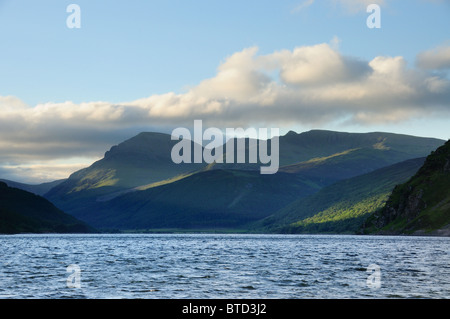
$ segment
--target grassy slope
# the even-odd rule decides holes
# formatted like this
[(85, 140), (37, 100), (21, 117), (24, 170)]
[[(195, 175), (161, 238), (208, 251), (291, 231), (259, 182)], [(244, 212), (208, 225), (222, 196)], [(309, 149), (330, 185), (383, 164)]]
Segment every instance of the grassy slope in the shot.
[(382, 206), (395, 185), (404, 182), (414, 174), (422, 164), (425, 158), (420, 158), (399, 163), (359, 176), (338, 182), (322, 189), (315, 194), (291, 203), (273, 215), (255, 224), (254, 228), (259, 231), (299, 233), (306, 232), (332, 232), (336, 233), (349, 232), (355, 232), (368, 215)]

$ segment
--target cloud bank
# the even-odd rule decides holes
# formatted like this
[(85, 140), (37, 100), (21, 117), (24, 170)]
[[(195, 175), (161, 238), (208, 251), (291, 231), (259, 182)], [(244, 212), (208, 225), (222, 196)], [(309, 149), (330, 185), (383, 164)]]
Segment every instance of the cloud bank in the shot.
[(280, 127), (298, 124), (323, 126), (337, 120), (361, 124), (394, 123), (418, 117), (425, 117), (432, 113), (448, 116), (450, 108), (450, 82), (444, 71), (450, 67), (450, 52), (447, 46), (424, 52), (417, 56), (417, 68), (409, 68), (403, 57), (378, 56), (369, 61), (342, 55), (334, 45), (323, 43), (311, 46), (303, 46), (288, 50), (282, 50), (259, 56), (257, 47), (246, 48), (229, 56), (220, 64), (214, 77), (206, 79), (182, 93), (171, 92), (116, 104), (105, 101), (86, 102), (77, 104), (69, 101), (60, 103), (52, 102), (30, 106), (14, 96), (0, 96), (0, 163), (7, 167), (19, 169), (21, 163), (27, 163), (31, 167), (40, 161), (88, 157), (99, 157), (111, 146), (142, 131), (157, 130), (168, 130), (181, 126), (189, 127), (195, 119), (202, 119), (204, 124), (221, 128), (259, 126)]
[(417, 61), (416, 64), (420, 67), (426, 69), (450, 69), (450, 46), (440, 46), (440, 47), (420, 53), (417, 57)]

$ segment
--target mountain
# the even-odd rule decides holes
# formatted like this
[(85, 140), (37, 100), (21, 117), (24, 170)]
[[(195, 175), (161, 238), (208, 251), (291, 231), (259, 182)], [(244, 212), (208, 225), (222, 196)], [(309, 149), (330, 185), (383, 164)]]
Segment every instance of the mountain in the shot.
[[(74, 173), (65, 181), (50, 190), (45, 197), (66, 212), (99, 228), (137, 228), (174, 227), (241, 227), (256, 220), (274, 213), (290, 202), (312, 194), (327, 185), (409, 159), (425, 156), (445, 142), (441, 140), (386, 133), (347, 133), (316, 130), (298, 134), (292, 131), (279, 138), (279, 158), (281, 167), (277, 173), (269, 177), (261, 175), (259, 171), (261, 164), (243, 163), (230, 164), (226, 163), (174, 164), (171, 157), (172, 147), (179, 141), (172, 141), (170, 135), (159, 133), (142, 133), (111, 148), (103, 158), (89, 167)], [(251, 149), (248, 139), (235, 139), (235, 157), (238, 151), (244, 151), (247, 159)], [(235, 189), (235, 185), (259, 185), (246, 193)], [(190, 198), (195, 198), (200, 201), (195, 205)], [(245, 141), (244, 146), (238, 146), (238, 141)], [(230, 204), (239, 201), (230, 208)]]
[(74, 215), (98, 228), (129, 230), (169, 229), (242, 229), (251, 222), (265, 217), (295, 199), (316, 192), (319, 188), (308, 180), (304, 180), (299, 176), (283, 173), (271, 175), (261, 175), (256, 171), (232, 170), (204, 170), (169, 183), (122, 195), (106, 201), (99, 201), (91, 207), (92, 211), (73, 211)]
[(46, 193), (45, 197), (67, 212), (82, 207), (89, 207), (99, 197), (118, 193), (140, 186), (172, 178), (178, 175), (202, 169), (206, 164), (187, 163), (175, 164), (171, 158), (172, 147), (179, 141), (172, 141), (170, 135), (161, 133), (141, 133), (113, 147), (105, 153), (104, 158), (92, 164), (91, 166), (73, 173), (69, 178)]
[(197, 170), (204, 167), (204, 163), (198, 164), (174, 164), (171, 158), (171, 151), (173, 147), (179, 141), (171, 140), (171, 135), (160, 133), (140, 133), (140, 134), (113, 147), (105, 153), (104, 158), (94, 163), (89, 167), (76, 172), (70, 176), (68, 180), (51, 191), (55, 192), (61, 190), (68, 192), (78, 192), (84, 190), (98, 189), (103, 187), (120, 188), (128, 188), (163, 180), (185, 172)]
[[(312, 130), (306, 132), (298, 133), (290, 131), (285, 135), (279, 137), (280, 167), (298, 164), (316, 159), (322, 159), (338, 155), (343, 155), (357, 151), (354, 155), (358, 154), (364, 157), (363, 150), (373, 150), (372, 154), (366, 154), (370, 157), (378, 151), (386, 156), (385, 161), (391, 164), (408, 159), (422, 157), (427, 155), (445, 142), (444, 140), (383, 132), (359, 133), (352, 133), (321, 130)], [(255, 164), (247, 164), (244, 169), (259, 169), (260, 163)], [(245, 138), (245, 153), (249, 152), (249, 138)], [(237, 168), (241, 168), (241, 164), (235, 164), (235, 167), (231, 164), (226, 164), (226, 168)], [(238, 142), (244, 138), (234, 139), (234, 146), (236, 150)], [(224, 164), (217, 167), (224, 168)]]
[(48, 201), (42, 197), (19, 189), (8, 187), (6, 183), (0, 181), (0, 233), (5, 233), (9, 234), (18, 233), (85, 233), (94, 232), (95, 230), (84, 223), (61, 211)]
[[(445, 142), (442, 140), (379, 132), (367, 133), (350, 133), (321, 130), (314, 130), (298, 134), (292, 131), (279, 138), (280, 165), (279, 172), (298, 174), (308, 179), (312, 179), (322, 186), (330, 185), (340, 180), (346, 179), (370, 172), (380, 168), (404, 161), (409, 159), (427, 156), (433, 150)], [(229, 169), (259, 169), (261, 163), (251, 164), (215, 164), (212, 168)], [(249, 145), (247, 141), (245, 151), (249, 153)], [(236, 149), (236, 140), (234, 144)]]
[(21, 183), (9, 180), (1, 179), (0, 178), (0, 182), (4, 182), (5, 183), (10, 187), (16, 188), (30, 192), (34, 194), (42, 196), (52, 189), (53, 188), (65, 181), (65, 179), (58, 180), (50, 182), (43, 183), (37, 184), (29, 184)]
[(448, 141), (428, 156), (424, 164), (410, 180), (400, 185), (396, 186), (385, 205), (382, 209), (378, 211), (369, 218), (363, 227), (364, 233), (390, 234), (443, 234), (450, 235), (450, 141)]
[(256, 231), (286, 233), (355, 233), (368, 216), (383, 205), (393, 188), (398, 184), (408, 180), (421, 166), (426, 158), (419, 158), (406, 161), (382, 168), (366, 174), (340, 181), (324, 188), (312, 195), (295, 201), (268, 217), (256, 223), (253, 227)]

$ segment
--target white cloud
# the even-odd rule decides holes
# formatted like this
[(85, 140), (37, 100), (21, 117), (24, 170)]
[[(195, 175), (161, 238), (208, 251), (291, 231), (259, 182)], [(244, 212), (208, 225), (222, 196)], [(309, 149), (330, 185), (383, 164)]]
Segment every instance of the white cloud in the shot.
[[(99, 158), (109, 147), (142, 131), (165, 129), (169, 133), (173, 127), (192, 125), (194, 119), (202, 119), (205, 125), (223, 128), (230, 127), (246, 127), (263, 124), (272, 127), (289, 126), (293, 124), (323, 125), (342, 119), (354, 124), (381, 123), (394, 123), (416, 117), (424, 117), (431, 112), (449, 116), (450, 82), (446, 77), (423, 70), (409, 69), (403, 57), (378, 56), (370, 61), (362, 61), (355, 58), (342, 55), (334, 45), (323, 43), (318, 45), (298, 47), (291, 50), (283, 50), (260, 56), (256, 47), (248, 48), (233, 54), (220, 64), (214, 77), (204, 80), (184, 93), (171, 92), (116, 104), (105, 101), (96, 101), (77, 104), (69, 101), (61, 103), (48, 102), (34, 106), (27, 105), (17, 97), (5, 96), (0, 98), (0, 163), (10, 171), (18, 173), (19, 167), (41, 171), (50, 176), (52, 172), (36, 164), (51, 160), (59, 160), (80, 157)], [(60, 179), (62, 170), (70, 167), (61, 166), (52, 173)]]
[(217, 75), (213, 78), (202, 81), (197, 87), (192, 90), (192, 93), (198, 96), (217, 99), (231, 99), (239, 101), (246, 100), (250, 97), (257, 95), (271, 80), (258, 70), (258, 61), (254, 58), (259, 48), (253, 47), (239, 52), (235, 53), (219, 66)]
[(302, 85), (311, 84), (320, 84), (350, 80), (354, 80), (365, 73), (369, 70), (368, 66), (357, 60), (341, 56), (338, 52), (327, 44), (320, 44), (318, 45), (295, 48), (292, 52), (287, 50), (276, 53), (272, 57), (280, 62), (280, 76), (285, 83)]

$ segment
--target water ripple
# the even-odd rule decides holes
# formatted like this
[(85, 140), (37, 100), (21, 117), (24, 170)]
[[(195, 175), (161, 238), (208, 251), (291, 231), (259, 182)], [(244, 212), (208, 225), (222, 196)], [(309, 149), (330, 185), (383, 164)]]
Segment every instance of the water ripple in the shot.
[[(2, 259), (0, 263), (0, 298), (68, 298), (243, 298), (450, 298), (450, 263), (449, 250), (450, 238), (416, 237), (287, 235), (160, 235), (139, 234), (133, 235), (24, 235), (0, 236), (0, 248)], [(67, 265), (79, 265), (79, 287), (69, 287), (68, 278), (78, 274), (67, 271)], [(379, 287), (373, 287), (368, 282), (369, 276), (375, 275), (367, 270), (372, 263), (379, 266)]]

